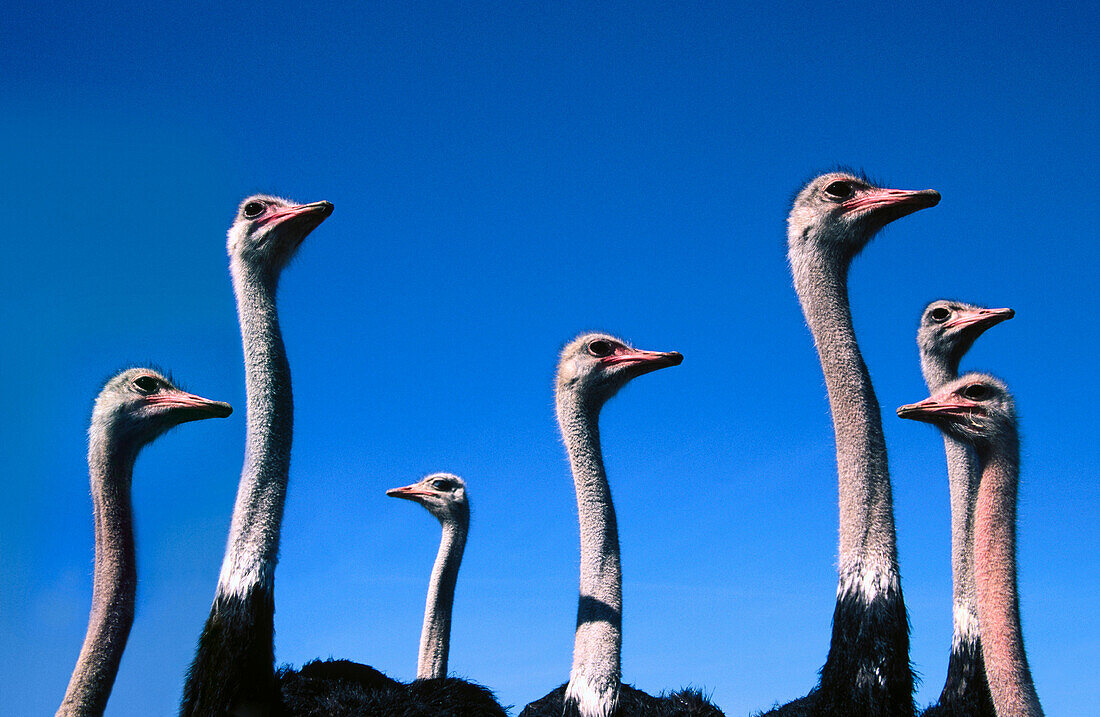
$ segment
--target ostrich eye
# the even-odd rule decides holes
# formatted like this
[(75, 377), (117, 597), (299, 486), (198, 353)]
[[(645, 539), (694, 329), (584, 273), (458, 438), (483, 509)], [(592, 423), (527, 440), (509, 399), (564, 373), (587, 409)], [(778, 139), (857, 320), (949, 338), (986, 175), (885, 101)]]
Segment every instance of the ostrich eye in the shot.
[(588, 350), (590, 354), (598, 358), (606, 357), (611, 355), (613, 348), (609, 341), (602, 340), (598, 340), (591, 342), (588, 346)]
[(987, 399), (990, 394), (990, 389), (986, 386), (982, 384), (972, 384), (963, 389), (963, 396), (968, 399), (976, 401), (981, 401)]
[(851, 183), (844, 181), (834, 181), (825, 187), (825, 192), (832, 197), (842, 199), (849, 197), (852, 194), (853, 190)]
[(158, 383), (153, 377), (145, 375), (137, 378), (131, 384), (140, 392), (144, 394), (150, 394), (154, 392), (158, 389)]
[(444, 480), (436, 480), (432, 482), (432, 489), (440, 491), (446, 491), (451, 489), (451, 486), (449, 482)]
[(252, 219), (259, 216), (266, 210), (266, 205), (261, 202), (253, 201), (246, 204), (243, 210), (244, 217)]
[(951, 312), (946, 307), (936, 307), (930, 311), (930, 318), (937, 323), (941, 323), (945, 321), (949, 318)]

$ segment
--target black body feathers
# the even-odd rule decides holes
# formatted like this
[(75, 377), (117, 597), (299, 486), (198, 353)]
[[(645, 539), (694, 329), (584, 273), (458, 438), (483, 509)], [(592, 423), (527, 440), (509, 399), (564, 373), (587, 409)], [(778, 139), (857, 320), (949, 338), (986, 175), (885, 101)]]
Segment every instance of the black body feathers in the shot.
[(506, 717), (506, 713), (486, 687), (457, 678), (420, 679), (408, 684), (399, 683), (369, 667), (340, 660), (308, 663), (299, 672), (284, 668), (279, 671), (278, 676), (286, 713), (298, 717)]
[[(699, 690), (687, 689), (672, 693), (666, 693), (655, 697), (623, 683), (620, 689), (618, 708), (612, 717), (724, 717), (721, 711), (708, 701)], [(578, 713), (571, 703), (567, 711), (563, 701), (567, 683), (557, 688), (542, 698), (527, 705), (518, 717), (577, 717)]]
[(938, 700), (921, 713), (922, 717), (996, 717), (996, 711), (992, 699), (985, 671), (984, 659), (980, 642), (963, 641), (952, 651), (949, 659), (948, 672), (944, 688)]
[(838, 598), (833, 619), (833, 631), (829, 655), (822, 669), (819, 684), (808, 695), (764, 713), (763, 717), (914, 717), (912, 673), (908, 663), (909, 627), (900, 589), (885, 594), (868, 602), (857, 596), (847, 595)]
[(259, 587), (252, 590), (244, 600), (217, 596), (200, 638), (195, 658), (188, 672), (180, 713), (181, 717), (205, 717), (228, 714), (235, 704), (255, 705), (272, 715), (279, 714), (276, 702), (277, 686), (273, 679), (274, 669), (273, 636), (272, 631), (274, 606), (272, 594), (267, 590)]

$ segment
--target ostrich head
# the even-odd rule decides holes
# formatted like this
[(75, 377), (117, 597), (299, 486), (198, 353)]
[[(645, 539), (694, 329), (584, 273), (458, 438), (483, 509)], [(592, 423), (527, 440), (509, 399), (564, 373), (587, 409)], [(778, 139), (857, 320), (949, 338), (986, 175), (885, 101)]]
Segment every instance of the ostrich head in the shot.
[(156, 371), (146, 368), (134, 368), (125, 370), (108, 380), (97, 397), (93, 411), (91, 433), (96, 433), (98, 429), (137, 448), (153, 440), (172, 427), (186, 422), (230, 415), (232, 410), (229, 404), (210, 400), (183, 391), (174, 386), (169, 379)]
[(908, 191), (876, 187), (867, 180), (845, 172), (830, 172), (812, 179), (801, 189), (794, 200), (788, 219), (788, 238), (791, 252), (816, 249), (840, 260), (850, 260), (863, 248), (878, 231), (888, 223), (924, 208), (935, 206), (940, 200), (940, 194), (933, 190)]
[(950, 300), (936, 300), (927, 305), (923, 311), (917, 336), (918, 346), (922, 356), (936, 357), (957, 370), (958, 362), (980, 335), (989, 328), (1015, 316), (1011, 308), (988, 309)]
[(658, 352), (639, 350), (612, 336), (600, 333), (590, 333), (576, 338), (562, 350), (557, 373), (557, 389), (559, 393), (572, 392), (584, 397), (591, 408), (597, 409), (633, 378), (659, 369), (680, 364), (684, 358), (677, 352)]
[(434, 473), (426, 476), (416, 483), (407, 486), (386, 490), (388, 496), (415, 501), (423, 506), (442, 523), (450, 521), (464, 523), (469, 521), (469, 507), (466, 491), (466, 485), (462, 478), (448, 473)]
[(332, 213), (333, 205), (326, 201), (297, 205), (287, 200), (267, 195), (255, 195), (245, 199), (240, 205), (237, 215), (228, 233), (227, 249), (231, 259), (276, 274), (284, 268), (307, 235)]
[(932, 423), (957, 438), (972, 444), (979, 452), (992, 448), (996, 441), (1014, 437), (1015, 414), (1014, 401), (1005, 384), (991, 375), (979, 373), (969, 373), (945, 385), (932, 396), (918, 403), (901, 406), (896, 410), (900, 417)]

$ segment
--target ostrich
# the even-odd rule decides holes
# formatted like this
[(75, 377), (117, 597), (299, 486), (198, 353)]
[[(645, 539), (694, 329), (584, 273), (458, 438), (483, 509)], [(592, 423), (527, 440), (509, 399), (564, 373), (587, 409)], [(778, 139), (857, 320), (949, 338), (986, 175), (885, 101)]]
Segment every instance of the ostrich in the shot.
[(1019, 458), (1019, 443), (1014, 402), (1004, 382), (986, 374), (970, 373), (943, 386), (928, 399), (898, 408), (898, 416), (932, 423), (956, 439), (973, 447), (978, 460), (980, 479), (973, 507), (973, 561), (975, 576), (977, 610), (986, 675), (997, 717), (1040, 717), (1043, 713), (1028, 665), (1021, 629), (1017, 588), (1015, 541)]
[[(280, 332), (275, 301), (278, 278), (306, 236), (331, 214), (333, 207), (328, 201), (299, 205), (272, 196), (258, 195), (244, 199), (228, 235), (228, 250), (244, 348), (248, 412), (245, 457), (227, 548), (213, 603), (184, 686), (181, 715), (200, 717), (229, 714), (254, 716), (299, 715), (397, 715), (482, 716), (505, 715), (485, 688), (449, 679), (405, 686), (366, 666), (345, 660), (313, 661), (297, 671), (287, 668), (274, 670), (274, 571), (287, 486), (292, 433), (292, 399), (289, 366)], [(451, 706), (465, 697), (473, 707), (466, 711)], [(485, 707), (490, 701), (497, 711)]]
[(347, 717), (506, 717), (506, 713), (489, 690), (479, 684), (447, 676), (451, 616), (455, 586), (469, 526), (469, 511), (464, 480), (451, 474), (438, 473), (427, 476), (417, 483), (387, 491), (387, 495), (419, 502), (441, 521), (443, 535), (429, 586), (419, 654), (417, 680), (407, 685), (382, 676), (371, 668), (344, 661), (313, 661), (296, 673), (285, 668), (279, 672), (285, 706), (291, 714), (324, 717), (343, 715)]
[(562, 350), (556, 377), (556, 413), (573, 472), (580, 526), (580, 591), (571, 680), (525, 708), (519, 717), (560, 717), (564, 714), (585, 717), (629, 717), (640, 715), (687, 717), (697, 715), (721, 716), (720, 712), (697, 692), (687, 691), (657, 698), (621, 683), (621, 571), (616, 518), (603, 463), (598, 428), (598, 416), (603, 404), (630, 380), (645, 373), (680, 364), (683, 356), (675, 352), (664, 353), (638, 350), (613, 337), (599, 333), (579, 336)]
[(907, 191), (880, 188), (846, 171), (822, 174), (806, 184), (796, 196), (788, 220), (788, 256), (798, 297), (819, 354), (831, 408), (836, 443), (840, 521), (839, 542), (839, 577), (830, 648), (817, 686), (807, 695), (768, 713), (778, 715), (913, 715), (913, 676), (908, 661), (908, 627), (899, 578), (890, 478), (878, 403), (853, 330), (847, 288), (848, 265), (879, 230), (888, 223), (939, 202), (939, 194), (933, 190)]
[(185, 683), (181, 714), (199, 717), (228, 714), (273, 715), (282, 713), (274, 666), (273, 625), (273, 581), (288, 478), (292, 433), (292, 399), (289, 366), (280, 331), (275, 300), (279, 276), (307, 235), (332, 213), (333, 205), (325, 201), (300, 206), (272, 196), (258, 195), (244, 199), (229, 231), (227, 245), (244, 349), (247, 402), (247, 420), (245, 457), (228, 542), (215, 597)]
[(460, 477), (446, 473), (435, 473), (425, 477), (415, 484), (388, 490), (386, 495), (414, 501), (421, 504), (441, 522), (442, 537), (430, 579), (418, 655), (417, 680), (443, 678), (447, 676), (451, 619), (455, 587), (468, 532), (470, 515), (466, 485)]
[(141, 449), (172, 427), (185, 422), (230, 415), (232, 409), (228, 404), (209, 400), (181, 391), (160, 373), (148, 368), (130, 368), (108, 380), (96, 399), (90, 424), (88, 460), (95, 519), (95, 562), (93, 584), (93, 601), (86, 636), (62, 703), (56, 714), (67, 717), (103, 714), (133, 621), (136, 586), (135, 552), (132, 524), (131, 487), (133, 465)]
[[(966, 443), (957, 440), (945, 431), (943, 435), (948, 471), (952, 518), (953, 638), (945, 684), (938, 701), (922, 713), (926, 717), (995, 715), (982, 660), (971, 555), (973, 551), (971, 513), (980, 478), (976, 457)], [(929, 304), (923, 311), (917, 338), (923, 375), (931, 393), (937, 392), (943, 385), (957, 378), (959, 361), (977, 338), (987, 329), (1014, 316), (1012, 309), (986, 309), (955, 301), (937, 300)]]

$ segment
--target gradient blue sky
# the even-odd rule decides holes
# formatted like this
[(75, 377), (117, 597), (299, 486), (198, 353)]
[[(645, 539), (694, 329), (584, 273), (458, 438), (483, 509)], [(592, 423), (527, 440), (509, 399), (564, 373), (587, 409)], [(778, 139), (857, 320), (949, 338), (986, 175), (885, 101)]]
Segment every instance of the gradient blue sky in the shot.
[(896, 187), (939, 189), (941, 205), (891, 225), (852, 267), (851, 290), (857, 332), (882, 405), (893, 474), (901, 563), (922, 705), (941, 690), (950, 640), (949, 508), (942, 445), (934, 429), (894, 418), (893, 407), (925, 397), (913, 335), (925, 302), (942, 296), (1017, 309), (1017, 318), (983, 336), (963, 365), (1003, 375), (1017, 395), (1024, 439), (1019, 538), (1023, 623), (1038, 690), (1050, 715), (1095, 711), (1100, 649), (1096, 393), (1097, 305), (1098, 10), (1085, 5), (1010, 4), (979, 11), (956, 3), (803, 5), (387, 2), (338, 6), (267, 3), (258, 6), (16, 3), (0, 20), (0, 193), (9, 209), (1, 287), (0, 460), (7, 496), (0, 511), (0, 713), (46, 715), (59, 703), (83, 636), (91, 592), (92, 538), (85, 456), (85, 427), (99, 382), (124, 364), (151, 360), (170, 369), (187, 388), (238, 407), (231, 419), (183, 426), (142, 454), (133, 478), (140, 580), (137, 617), (107, 714), (170, 714), (215, 587), (240, 468), (244, 428), (243, 367), (223, 240), (239, 199), (257, 190), (335, 203), (336, 211), (308, 240), (281, 285), (280, 310), (294, 377), (296, 436), (277, 587), (277, 660), (296, 664), (329, 654), (369, 663), (403, 680), (413, 677), (423, 598), (439, 527), (421, 508), (383, 495), (431, 470), (452, 470), (468, 480), (475, 518), (458, 589), (450, 666), (520, 707), (565, 680), (569, 669), (576, 598), (577, 539), (572, 485), (553, 419), (551, 384), (557, 349), (582, 329), (607, 329), (645, 348), (682, 351), (684, 365), (637, 380), (605, 409), (601, 428), (619, 518), (625, 571), (624, 678), (649, 691), (697, 684), (732, 716), (805, 694), (826, 654), (835, 587), (836, 501), (831, 425), (819, 366), (787, 275), (784, 222), (790, 194), (815, 171), (849, 163)]

